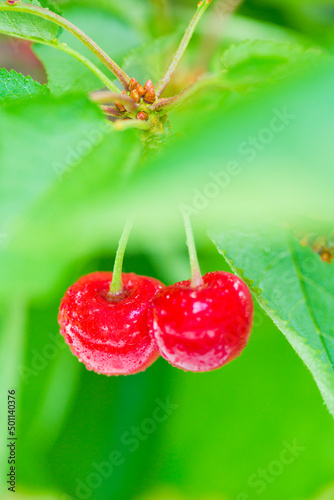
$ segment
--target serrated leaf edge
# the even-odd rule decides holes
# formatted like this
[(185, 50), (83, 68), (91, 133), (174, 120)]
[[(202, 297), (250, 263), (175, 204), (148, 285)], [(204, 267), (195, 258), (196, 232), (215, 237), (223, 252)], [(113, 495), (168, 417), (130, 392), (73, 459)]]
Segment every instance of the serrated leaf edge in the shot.
[(228, 258), (225, 250), (220, 249), (214, 235), (209, 232), (209, 237), (216, 247), (218, 251), (224, 258), (235, 274), (246, 282), (257, 301), (261, 307), (284, 335), (310, 371), (315, 380), (330, 413), (334, 416), (334, 373), (331, 373), (327, 365), (324, 364), (320, 358), (320, 352), (311, 347), (307, 342), (294, 332), (288, 325), (287, 321), (283, 319), (269, 306), (267, 301), (261, 295), (263, 290), (254, 286), (254, 280), (247, 278), (244, 274), (244, 270), (235, 266), (232, 259)]

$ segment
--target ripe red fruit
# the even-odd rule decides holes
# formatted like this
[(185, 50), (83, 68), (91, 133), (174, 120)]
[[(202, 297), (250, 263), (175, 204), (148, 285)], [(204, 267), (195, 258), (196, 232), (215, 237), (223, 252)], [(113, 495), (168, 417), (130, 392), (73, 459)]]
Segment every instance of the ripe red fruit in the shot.
[(192, 288), (190, 281), (179, 282), (160, 291), (152, 301), (153, 321), (153, 334), (161, 355), (174, 366), (194, 372), (203, 372), (216, 369), (226, 364), (239, 356), (249, 340), (253, 321), (253, 303), (251, 294), (246, 284), (240, 279), (234, 275), (226, 272), (213, 272), (203, 276), (201, 285)]
[(159, 355), (149, 331), (148, 320), (149, 304), (154, 295), (164, 286), (158, 280), (134, 274), (122, 274), (123, 290), (118, 296), (110, 297), (109, 291), (113, 273), (109, 272), (96, 272), (82, 277), (67, 290), (61, 302), (58, 320), (60, 325), (60, 330), (71, 350), (86, 366), (90, 370), (107, 375), (133, 374), (144, 370), (148, 367), (157, 359)]

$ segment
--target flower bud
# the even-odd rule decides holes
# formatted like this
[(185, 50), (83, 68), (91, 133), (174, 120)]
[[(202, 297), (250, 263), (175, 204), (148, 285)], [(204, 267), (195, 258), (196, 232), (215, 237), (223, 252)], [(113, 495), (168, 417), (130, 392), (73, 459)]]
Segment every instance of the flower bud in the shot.
[(156, 100), (155, 89), (154, 91), (154, 86), (151, 80), (149, 80), (145, 83), (145, 87), (144, 87), (146, 91), (145, 96), (144, 98), (146, 102), (152, 103)]
[(137, 115), (137, 119), (144, 121), (147, 121), (148, 119), (149, 118), (147, 113), (145, 112), (139, 112)]

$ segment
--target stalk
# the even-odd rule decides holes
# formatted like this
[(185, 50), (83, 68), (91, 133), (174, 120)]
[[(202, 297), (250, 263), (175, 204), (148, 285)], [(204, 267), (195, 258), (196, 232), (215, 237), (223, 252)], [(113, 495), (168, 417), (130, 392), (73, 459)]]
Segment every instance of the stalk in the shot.
[(199, 2), (197, 6), (197, 10), (190, 23), (182, 39), (178, 48), (168, 69), (166, 73), (158, 83), (155, 90), (156, 96), (158, 99), (166, 88), (169, 83), (179, 64), (187, 48), (195, 30), (197, 26), (211, 2), (211, 0), (205, 0)]
[[(101, 104), (108, 104), (118, 102), (122, 103), (126, 109), (126, 110), (131, 112), (136, 110), (139, 106), (126, 94), (115, 93), (113, 92), (97, 91), (99, 92), (92, 92), (90, 95), (90, 99), (94, 102)], [(119, 89), (118, 90), (119, 93)]]
[(99, 80), (111, 91), (114, 93), (119, 93), (120, 91), (118, 87), (97, 67), (88, 59), (84, 56), (78, 52), (71, 48), (65, 44), (55, 43), (49, 42), (39, 41), (36, 43), (41, 43), (51, 47), (56, 48), (73, 57), (79, 61), (87, 67), (92, 73), (96, 75)]
[(125, 226), (121, 237), (119, 243), (116, 255), (113, 272), (113, 278), (110, 287), (109, 293), (109, 297), (116, 297), (123, 293), (123, 288), (122, 273), (123, 261), (126, 247), (132, 227), (132, 221), (128, 221)]
[(114, 108), (110, 106), (102, 105), (100, 107), (106, 116), (114, 117), (117, 118), (121, 118), (122, 116), (121, 112), (115, 108)]
[(129, 85), (130, 78), (96, 43), (81, 30), (63, 17), (53, 12), (38, 6), (27, 4), (23, 4), (19, 3), (14, 5), (2, 4), (0, 6), (0, 11), (6, 11), (31, 14), (51, 22), (61, 27), (69, 32), (81, 41), (95, 56), (99, 58), (108, 69), (115, 75), (125, 88)]
[(200, 269), (196, 248), (195, 242), (191, 225), (189, 216), (182, 212), (184, 223), (186, 234), (186, 239), (189, 253), (191, 272), (191, 287), (196, 288), (202, 285), (203, 283), (202, 275)]

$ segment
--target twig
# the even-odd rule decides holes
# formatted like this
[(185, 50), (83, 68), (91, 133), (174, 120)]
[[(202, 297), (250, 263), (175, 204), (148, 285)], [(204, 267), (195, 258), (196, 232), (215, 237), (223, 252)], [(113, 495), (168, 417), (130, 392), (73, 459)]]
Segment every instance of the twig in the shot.
[(21, 3), (12, 5), (6, 4), (0, 4), (0, 11), (6, 11), (31, 14), (40, 17), (57, 25), (63, 28), (72, 34), (81, 41), (84, 45), (90, 49), (92, 53), (98, 57), (105, 65), (119, 80), (126, 89), (130, 80), (130, 78), (96, 43), (81, 30), (63, 17), (53, 12), (38, 6)]
[(105, 115), (113, 117), (117, 117), (118, 118), (122, 117), (122, 115), (120, 111), (115, 108), (113, 108), (109, 106), (101, 105), (103, 106), (100, 106)]
[(136, 103), (126, 94), (101, 91), (97, 91), (99, 92), (94, 92), (90, 94), (90, 99), (94, 102), (101, 104), (108, 104), (112, 103), (119, 102), (123, 104), (127, 111), (134, 111), (138, 108), (138, 104)]
[(170, 81), (188, 46), (194, 32), (203, 15), (210, 4), (212, 0), (205, 0), (198, 3), (197, 10), (190, 23), (182, 39), (178, 48), (168, 69), (166, 73), (162, 78), (157, 85), (155, 89), (156, 97), (159, 98), (166, 88)]

